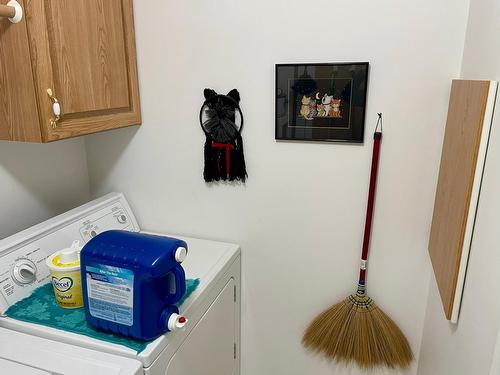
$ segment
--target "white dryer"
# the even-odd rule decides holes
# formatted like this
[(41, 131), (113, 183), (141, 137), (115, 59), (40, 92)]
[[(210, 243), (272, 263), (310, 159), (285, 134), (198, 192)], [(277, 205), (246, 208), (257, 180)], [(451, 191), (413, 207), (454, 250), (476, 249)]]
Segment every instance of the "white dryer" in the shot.
[[(76, 361), (88, 363), (95, 366), (91, 374), (200, 375), (240, 375), (240, 304), (241, 260), (239, 245), (192, 238), (165, 233), (165, 235), (181, 238), (187, 242), (189, 249), (188, 257), (183, 264), (187, 278), (200, 278), (200, 285), (180, 307), (180, 312), (189, 319), (189, 323), (184, 330), (167, 333), (153, 341), (140, 353), (126, 347), (57, 329), (16, 320), (3, 315), (9, 306), (30, 295), (34, 289), (51, 281), (44, 261), (46, 257), (77, 239), (85, 243), (100, 232), (113, 229), (141, 231), (133, 212), (122, 193), (112, 193), (0, 241), (0, 324), (0, 366), (14, 365), (37, 369), (38, 373), (79, 374), (84, 372), (66, 372), (48, 367), (47, 352), (48, 342), (54, 344), (54, 355), (63, 362), (65, 356), (57, 353), (65, 353)], [(26, 341), (32, 352), (41, 354), (28, 358), (15, 351), (15, 347), (8, 348), (3, 344), (8, 341), (9, 334), (19, 342)], [(100, 370), (97, 364), (109, 364)], [(139, 372), (134, 368), (138, 363), (140, 368)], [(79, 353), (72, 358), (69, 353)]]
[(44, 375), (63, 374), (82, 375), (97, 374), (118, 375), (138, 375), (143, 374), (143, 365), (137, 360), (113, 355), (62, 343), (6, 329), (0, 327), (0, 373), (7, 375)]

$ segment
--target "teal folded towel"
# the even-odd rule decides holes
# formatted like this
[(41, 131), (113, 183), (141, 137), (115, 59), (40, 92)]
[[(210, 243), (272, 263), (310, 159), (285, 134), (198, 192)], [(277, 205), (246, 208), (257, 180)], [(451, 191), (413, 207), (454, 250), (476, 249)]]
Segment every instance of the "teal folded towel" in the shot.
[[(86, 323), (84, 308), (72, 309), (65, 309), (56, 304), (52, 285), (49, 283), (36, 289), (29, 297), (25, 298), (10, 307), (5, 314), (9, 317), (26, 322), (38, 324), (82, 335), (108, 342), (125, 346), (134, 350), (139, 353), (146, 348), (149, 342), (132, 339), (125, 337), (96, 330)], [(180, 306), (196, 289), (200, 283), (199, 279), (186, 279), (186, 293), (178, 304)]]

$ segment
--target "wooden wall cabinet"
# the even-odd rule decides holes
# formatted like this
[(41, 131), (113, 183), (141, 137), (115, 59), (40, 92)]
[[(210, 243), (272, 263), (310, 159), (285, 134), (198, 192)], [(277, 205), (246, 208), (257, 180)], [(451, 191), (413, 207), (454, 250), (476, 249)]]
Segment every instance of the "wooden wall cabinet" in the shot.
[(473, 233), (489, 139), (497, 90), (497, 81), (480, 81), (454, 80), (452, 86), (442, 154), (429, 245), (429, 251), (446, 318), (455, 324), (458, 320), (468, 261), (471, 248)]
[[(48, 142), (127, 126), (140, 124), (141, 120), (137, 72), (132, 0), (21, 0), (25, 16), (19, 24), (12, 24), (6, 19), (0, 19), (0, 139), (5, 140), (31, 142)], [(59, 101), (62, 115), (59, 121), (54, 123), (53, 100)], [(48, 95), (49, 88), (55, 100)]]

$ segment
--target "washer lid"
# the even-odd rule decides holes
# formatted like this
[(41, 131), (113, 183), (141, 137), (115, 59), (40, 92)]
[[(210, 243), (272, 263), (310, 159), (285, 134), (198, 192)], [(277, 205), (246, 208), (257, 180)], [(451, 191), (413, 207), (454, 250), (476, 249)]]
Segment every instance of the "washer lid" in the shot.
[(34, 368), (30, 366), (19, 364), (15, 362), (3, 359), (0, 358), (0, 367), (5, 374), (28, 375), (52, 375), (51, 373)]
[(10, 369), (5, 373), (22, 375), (27, 374), (33, 375), (58, 374), (64, 375), (68, 374), (75, 375), (101, 374), (112, 375), (138, 375), (143, 373), (142, 365), (138, 360), (103, 353), (50, 340), (5, 329), (0, 328), (0, 367), (4, 373), (5, 368)]

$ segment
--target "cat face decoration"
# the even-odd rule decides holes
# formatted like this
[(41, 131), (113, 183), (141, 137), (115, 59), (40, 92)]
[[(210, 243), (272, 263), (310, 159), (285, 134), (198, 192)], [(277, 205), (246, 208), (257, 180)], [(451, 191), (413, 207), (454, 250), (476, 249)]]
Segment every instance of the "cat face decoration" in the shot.
[(213, 89), (205, 89), (204, 94), (205, 100), (200, 110), (199, 118), (201, 127), (205, 134), (206, 138), (204, 150), (205, 163), (203, 176), (206, 182), (227, 181), (238, 181), (245, 182), (247, 177), (245, 161), (243, 151), (243, 141), (241, 135), (243, 127), (243, 115), (239, 105), (240, 99), (239, 93), (235, 88), (226, 95), (217, 94)]

